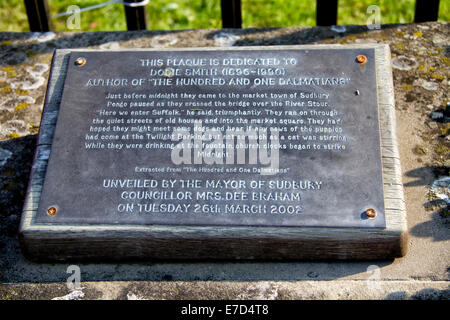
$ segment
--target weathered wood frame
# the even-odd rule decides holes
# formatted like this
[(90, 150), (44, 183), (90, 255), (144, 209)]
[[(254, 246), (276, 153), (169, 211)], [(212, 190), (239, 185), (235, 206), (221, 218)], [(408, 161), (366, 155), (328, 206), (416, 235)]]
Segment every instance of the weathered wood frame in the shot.
[[(56, 226), (52, 225), (37, 225), (34, 221), (44, 180), (65, 79), (69, 52), (86, 50), (55, 50), (35, 155), (21, 221), (19, 241), (25, 257), (35, 260), (87, 260), (92, 261), (105, 260), (168, 259), (284, 259), (289, 260), (322, 259), (350, 259), (355, 260), (378, 259), (389, 259), (405, 255), (407, 248), (407, 228), (401, 169), (396, 134), (395, 107), (390, 50), (388, 45), (368, 44), (358, 45), (323, 45), (225, 48), (228, 50), (325, 49), (375, 48), (376, 72), (382, 162), (385, 204), (386, 228), (273, 227), (220, 226), (120, 225), (93, 225), (89, 226), (73, 225)], [(170, 49), (171, 50), (221, 50), (217, 48)]]

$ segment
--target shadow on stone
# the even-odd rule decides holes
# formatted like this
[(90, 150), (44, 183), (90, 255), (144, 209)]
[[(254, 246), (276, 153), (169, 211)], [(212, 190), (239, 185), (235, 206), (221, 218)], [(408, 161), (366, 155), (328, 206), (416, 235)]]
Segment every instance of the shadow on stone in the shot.
[(389, 294), (383, 299), (388, 300), (403, 300), (407, 299), (407, 296), (405, 291), (397, 291)]
[(415, 300), (449, 300), (450, 298), (450, 290), (437, 290), (432, 288), (428, 288), (420, 291), (411, 296), (410, 299)]
[(448, 217), (443, 217), (440, 213), (440, 211), (435, 211), (437, 212), (430, 213), (431, 217), (431, 220), (418, 224), (411, 228), (410, 233), (414, 236), (424, 238), (431, 238), (435, 241), (445, 241), (450, 239), (450, 233), (448, 229), (450, 220)]
[(428, 288), (419, 291), (408, 297), (405, 291), (401, 291), (393, 292), (388, 295), (383, 299), (387, 300), (449, 300), (450, 296), (450, 290), (439, 290), (432, 288)]
[(0, 209), (0, 217), (1, 221), (0, 226), (0, 239), (3, 239), (5, 235), (12, 236), (16, 236), (17, 232), (26, 191), (36, 142), (36, 135), (30, 135), (23, 137), (4, 141), (0, 141), (0, 149), (7, 150), (9, 156), (1, 161), (3, 164), (0, 168)]
[(406, 176), (410, 177), (417, 178), (416, 180), (404, 184), (405, 187), (410, 187), (430, 185), (432, 184), (436, 177), (447, 175), (449, 170), (447, 167), (441, 166), (427, 166), (419, 168), (406, 172)]
[(429, 114), (428, 115), (429, 118), (434, 121), (440, 123), (449, 123), (450, 121), (450, 104), (446, 104), (448, 105), (444, 108), (441, 108), (434, 111)]

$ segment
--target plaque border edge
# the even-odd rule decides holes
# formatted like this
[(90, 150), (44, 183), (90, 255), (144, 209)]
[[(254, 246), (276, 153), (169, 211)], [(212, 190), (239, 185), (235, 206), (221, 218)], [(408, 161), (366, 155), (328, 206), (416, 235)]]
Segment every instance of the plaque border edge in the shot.
[[(23, 254), (31, 260), (111, 260), (144, 259), (148, 260), (169, 259), (279, 259), (294, 260), (315, 259), (319, 260), (338, 259), (363, 260), (372, 259), (387, 259), (405, 256), (407, 249), (407, 234), (406, 211), (403, 191), (401, 166), (396, 135), (395, 104), (390, 48), (387, 44), (332, 45), (321, 44), (313, 45), (230, 47), (151, 49), (128, 49), (111, 51), (165, 51), (232, 50), (341, 49), (370, 48), (375, 50), (375, 63), (380, 133), (380, 141), (385, 210), (386, 228), (285, 227), (207, 226), (120, 225), (78, 226), (35, 225), (34, 221), (47, 166), (67, 69), (68, 61), (71, 52), (100, 51), (93, 49), (57, 49), (53, 56), (39, 134), (23, 210), (19, 233), (19, 241)], [(64, 249), (58, 247), (64, 244)]]

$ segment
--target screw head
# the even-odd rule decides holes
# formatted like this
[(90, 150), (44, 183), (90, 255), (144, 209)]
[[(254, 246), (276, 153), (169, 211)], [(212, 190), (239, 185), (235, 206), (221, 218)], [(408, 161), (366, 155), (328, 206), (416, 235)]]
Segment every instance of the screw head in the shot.
[(169, 78), (174, 76), (174, 69), (170, 68), (166, 68), (164, 71), (164, 72), (163, 76), (165, 77), (169, 77)]
[(377, 214), (375, 209), (370, 208), (365, 211), (365, 216), (369, 219), (373, 219), (375, 218)]
[(47, 214), (50, 216), (54, 216), (56, 215), (58, 210), (56, 206), (52, 206), (47, 209)]
[(364, 55), (359, 55), (356, 57), (356, 61), (361, 64), (365, 64), (367, 61), (367, 57)]
[(75, 60), (75, 65), (79, 66), (79, 67), (83, 66), (86, 62), (86, 59), (82, 57), (80, 57)]

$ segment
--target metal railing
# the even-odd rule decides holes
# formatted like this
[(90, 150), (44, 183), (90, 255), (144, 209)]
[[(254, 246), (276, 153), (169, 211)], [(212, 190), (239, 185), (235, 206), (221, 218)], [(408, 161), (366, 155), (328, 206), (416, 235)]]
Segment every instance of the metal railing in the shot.
[[(44, 32), (51, 31), (51, 23), (49, 15), (47, 0), (24, 0), (30, 28), (30, 31)], [(149, 2), (140, 0), (121, 0), (124, 6), (127, 25), (128, 30), (147, 30), (146, 9), (145, 5), (140, 5)], [(222, 28), (242, 28), (241, 0), (221, 0), (222, 24)], [(337, 24), (338, 10), (338, 0), (317, 0), (316, 13), (316, 26), (328, 26)], [(438, 17), (439, 7), (439, 0), (416, 0), (414, 22), (436, 21)]]

